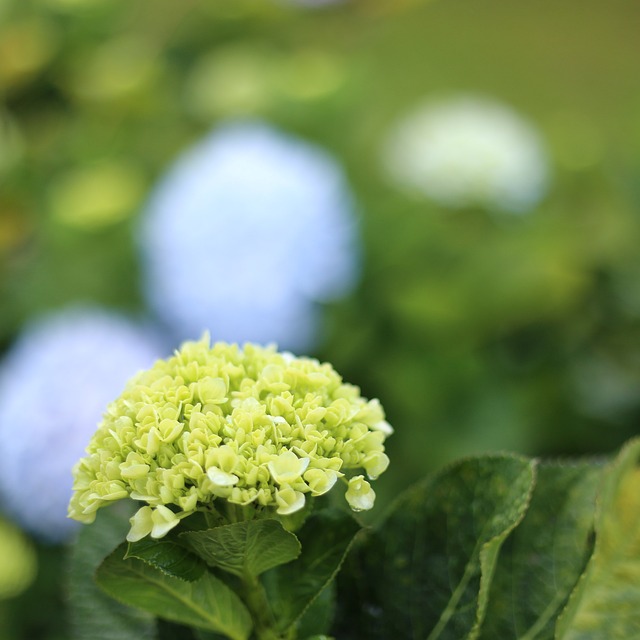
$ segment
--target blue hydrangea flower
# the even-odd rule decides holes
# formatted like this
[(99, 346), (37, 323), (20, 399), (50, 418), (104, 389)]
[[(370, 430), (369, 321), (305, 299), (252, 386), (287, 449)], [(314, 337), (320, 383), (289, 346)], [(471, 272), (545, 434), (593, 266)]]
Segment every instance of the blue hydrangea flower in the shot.
[(545, 148), (537, 131), (509, 107), (485, 98), (469, 96), (422, 104), (398, 122), (391, 130), (383, 150), (382, 162), (391, 180), (403, 188), (424, 196), (446, 207), (456, 208), (474, 206), (513, 213), (523, 213), (533, 208), (545, 194), (548, 182), (549, 164)]
[(280, 347), (300, 352), (312, 348), (318, 337), (318, 304), (342, 297), (354, 286), (358, 270), (357, 231), (352, 199), (340, 167), (324, 151), (257, 122), (238, 122), (221, 127), (184, 154), (170, 170), (151, 197), (142, 220), (140, 242), (144, 260), (145, 290), (150, 305), (180, 341), (210, 331), (213, 339), (234, 342), (278, 343)]
[(0, 498), (3, 509), (27, 530), (48, 542), (62, 542), (70, 536), (77, 524), (67, 518), (67, 506), (72, 493), (72, 467), (83, 452), (109, 402), (122, 391), (128, 379), (139, 370), (148, 367), (162, 354), (154, 339), (147, 330), (116, 314), (95, 308), (85, 307), (66, 310), (43, 318), (27, 327), (3, 360), (0, 371)]

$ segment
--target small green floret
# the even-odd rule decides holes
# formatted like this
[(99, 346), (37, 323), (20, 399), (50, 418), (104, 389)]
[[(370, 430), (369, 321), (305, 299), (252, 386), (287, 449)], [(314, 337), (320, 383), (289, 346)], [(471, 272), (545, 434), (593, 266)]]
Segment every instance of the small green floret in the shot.
[(151, 369), (136, 376), (117, 400), (110, 405), (83, 458), (74, 467), (74, 494), (69, 505), (69, 516), (86, 524), (94, 521), (97, 509), (127, 496), (144, 504), (132, 519), (131, 542), (150, 535), (156, 539), (167, 534), (180, 520), (196, 511), (212, 509), (217, 498), (242, 506), (254, 505), (257, 510), (271, 509), (283, 517), (303, 508), (307, 499), (328, 492), (340, 477), (348, 483), (347, 500), (354, 510), (371, 509), (376, 495), (361, 474), (349, 482), (344, 477), (350, 470), (363, 469), (371, 480), (379, 476), (389, 465), (383, 442), (392, 431), (377, 400), (363, 400), (357, 387), (345, 383), (330, 365), (250, 344), (240, 347), (219, 342), (210, 348), (208, 336), (200, 341), (186, 343), (170, 359), (157, 361)]

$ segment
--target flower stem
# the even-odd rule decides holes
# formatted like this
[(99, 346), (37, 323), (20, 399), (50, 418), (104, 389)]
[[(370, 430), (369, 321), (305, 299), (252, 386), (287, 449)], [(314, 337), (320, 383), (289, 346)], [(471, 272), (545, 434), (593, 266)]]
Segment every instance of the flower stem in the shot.
[(243, 581), (244, 589), (244, 601), (250, 611), (254, 625), (254, 635), (257, 640), (290, 640), (291, 635), (286, 633), (282, 634), (275, 629), (275, 622), (263, 586), (256, 577), (246, 575)]

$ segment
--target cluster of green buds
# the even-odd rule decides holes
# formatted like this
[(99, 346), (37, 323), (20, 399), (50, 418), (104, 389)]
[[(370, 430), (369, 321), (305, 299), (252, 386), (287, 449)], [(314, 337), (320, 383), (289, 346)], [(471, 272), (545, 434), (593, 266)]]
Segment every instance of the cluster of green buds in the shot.
[(371, 509), (376, 496), (365, 476), (372, 481), (385, 471), (389, 461), (384, 451), (384, 439), (393, 432), (378, 401), (361, 398), (358, 387), (344, 383), (331, 365), (250, 344), (241, 347), (220, 342), (211, 346), (207, 335), (199, 342), (186, 342), (170, 359), (157, 361), (151, 369), (137, 375), (110, 406), (87, 448), (87, 455), (74, 466), (74, 493), (69, 506), (69, 516), (86, 524), (93, 521), (99, 508), (126, 497), (143, 503), (132, 520), (128, 540), (136, 541), (150, 534), (153, 538), (163, 537), (184, 518), (199, 510), (214, 510), (216, 500), (287, 516), (302, 509), (308, 499), (327, 493), (339, 479), (347, 485), (346, 500), (354, 511)]

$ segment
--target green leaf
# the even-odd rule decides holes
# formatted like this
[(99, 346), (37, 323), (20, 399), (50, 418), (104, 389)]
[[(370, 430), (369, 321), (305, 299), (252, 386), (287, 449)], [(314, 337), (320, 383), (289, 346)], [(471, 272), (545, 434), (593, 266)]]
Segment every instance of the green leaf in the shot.
[(197, 640), (224, 640), (226, 636), (221, 636), (218, 634), (201, 630), (194, 630), (194, 635)]
[(162, 619), (157, 619), (157, 640), (196, 640), (196, 637), (192, 628), (181, 625)]
[(320, 594), (334, 579), (357, 534), (361, 529), (359, 524), (349, 515), (343, 512), (326, 510), (312, 515), (298, 532), (302, 550), (300, 557), (295, 561), (267, 572), (263, 577), (263, 583), (279, 630), (284, 632), (299, 620)]
[(344, 629), (342, 636), (376, 638), (396, 638), (424, 640), (472, 638), (476, 635), (487, 605), (487, 596), (500, 547), (507, 536), (521, 520), (527, 508), (535, 480), (535, 462), (518, 456), (505, 454), (471, 458), (454, 464), (410, 489), (397, 500), (390, 515), (357, 551), (353, 569), (356, 579), (347, 586), (344, 599), (356, 605), (341, 611), (340, 623)]
[(252, 624), (249, 613), (236, 594), (222, 582), (208, 572), (196, 581), (188, 582), (172, 577), (136, 558), (124, 558), (127, 545), (123, 544), (107, 557), (96, 573), (96, 581), (103, 590), (118, 601), (140, 608), (153, 614), (177, 623), (222, 633), (235, 640), (247, 640), (251, 632)]
[(335, 582), (332, 581), (326, 588), (322, 590), (318, 596), (309, 606), (299, 620), (296, 626), (296, 637), (302, 638), (323, 637), (330, 632), (335, 613), (335, 601), (336, 595)]
[(77, 540), (71, 549), (68, 582), (69, 607), (71, 626), (71, 639), (76, 640), (85, 640), (89, 638), (99, 638), (103, 640), (140, 640), (155, 638), (155, 619), (147, 613), (123, 605), (108, 596), (98, 588), (94, 581), (94, 573), (106, 555), (123, 540), (130, 526), (128, 520), (131, 514), (126, 503), (122, 502), (107, 509), (100, 510), (94, 523), (81, 529)]
[(480, 637), (487, 640), (550, 640), (554, 637), (555, 622), (590, 557), (593, 547), (593, 531), (596, 494), (604, 468), (590, 461), (573, 464), (541, 464), (538, 468), (536, 484), (529, 508), (524, 519), (506, 540), (500, 552), (490, 591), (488, 608)]
[(606, 469), (596, 515), (596, 538), (594, 551), (590, 562), (574, 591), (564, 612), (558, 621), (555, 636), (557, 640), (627, 640), (640, 637), (640, 439), (635, 439), (624, 448), (615, 462)]
[(185, 532), (179, 537), (187, 542), (196, 554), (211, 566), (219, 568), (241, 577), (255, 577), (274, 567), (294, 560), (300, 553), (300, 544), (295, 535), (285, 530), (278, 521), (270, 519), (241, 522), (218, 527), (204, 531)]
[(184, 545), (179, 543), (174, 536), (168, 536), (157, 541), (148, 537), (133, 543), (129, 543), (125, 558), (133, 557), (139, 559), (171, 576), (190, 581), (194, 581), (201, 577), (206, 570), (206, 566), (200, 559)]

